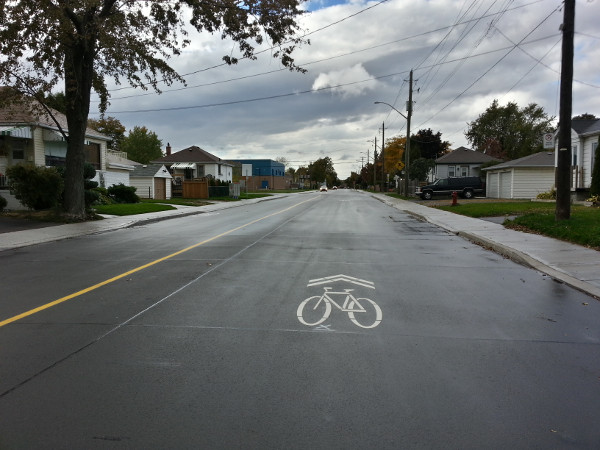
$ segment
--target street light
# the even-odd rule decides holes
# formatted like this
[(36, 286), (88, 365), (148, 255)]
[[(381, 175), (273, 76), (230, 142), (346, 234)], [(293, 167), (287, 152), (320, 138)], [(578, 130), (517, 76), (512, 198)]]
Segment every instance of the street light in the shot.
[(409, 101), (408, 104), (408, 116), (405, 115), (397, 109), (392, 105), (388, 103), (384, 102), (377, 101), (373, 104), (382, 104), (386, 105), (395, 111), (407, 120), (407, 132), (406, 145), (405, 168), (405, 195), (408, 196), (409, 175), (410, 149), (410, 121), (412, 109)]

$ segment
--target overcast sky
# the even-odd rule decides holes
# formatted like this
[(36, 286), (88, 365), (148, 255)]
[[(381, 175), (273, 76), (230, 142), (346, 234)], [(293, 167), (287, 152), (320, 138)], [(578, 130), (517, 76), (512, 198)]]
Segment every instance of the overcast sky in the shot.
[[(170, 63), (182, 74), (197, 73), (185, 76), (188, 88), (179, 85), (165, 88), (162, 95), (131, 89), (114, 90), (107, 115), (116, 117), (130, 130), (136, 125), (145, 126), (176, 151), (195, 145), (223, 159), (255, 159), (284, 157), (296, 168), (326, 156), (331, 157), (339, 177), (343, 180), (373, 156), (374, 139), (381, 143), (381, 127), (385, 123), (385, 138), (406, 134), (406, 120), (386, 105), (375, 105), (375, 101), (388, 102), (405, 114), (409, 91), (409, 71), (414, 70), (412, 132), (430, 128), (451, 143), (451, 148), (469, 146), (464, 136), (468, 122), (475, 120), (496, 98), (503, 105), (512, 100), (522, 107), (537, 102), (551, 117), (559, 114), (559, 79), (561, 51), (562, 0), (390, 0), (382, 2), (315, 0), (304, 4), (308, 12), (300, 21), (311, 42), (294, 53), (295, 61), (308, 71), (304, 74), (286, 71), (268, 52), (261, 54), (256, 61), (241, 61), (235, 66), (220, 66), (222, 55), (236, 53), (234, 44), (209, 34), (193, 35), (193, 44)], [(578, 0), (576, 4), (575, 58), (573, 92), (573, 114), (591, 113), (600, 116), (600, 32), (598, 28), (600, 0)], [(97, 117), (94, 103), (90, 117)]]

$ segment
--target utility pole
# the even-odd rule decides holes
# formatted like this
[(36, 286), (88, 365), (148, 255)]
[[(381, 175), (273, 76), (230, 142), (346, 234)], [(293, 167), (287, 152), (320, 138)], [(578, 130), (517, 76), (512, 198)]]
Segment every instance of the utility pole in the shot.
[(374, 174), (373, 179), (373, 188), (375, 191), (376, 181), (376, 164), (377, 152), (376, 147), (377, 149), (376, 141), (377, 143), (377, 139), (375, 136), (374, 145), (374, 149), (373, 170)]
[(561, 28), (563, 34), (562, 39), (562, 50), (560, 96), (559, 127), (557, 165), (555, 180), (557, 194), (556, 203), (555, 220), (568, 220), (570, 216), (571, 189), (572, 181), (571, 161), (572, 157), (571, 144), (572, 89), (573, 71), (574, 45), (575, 0), (564, 0), (564, 16)]
[(409, 176), (410, 154), (410, 130), (412, 110), (412, 103), (413, 81), (413, 72), (412, 68), (410, 72), (409, 85), (409, 99), (407, 103), (407, 133), (405, 149), (406, 153), (405, 158), (405, 196), (409, 196)]
[(382, 191), (384, 192), (386, 191), (385, 186), (386, 188), (385, 165), (385, 125), (383, 121), (382, 123), (382, 142), (381, 146), (382, 150), (381, 149), (382, 167), (382, 187), (383, 187)]

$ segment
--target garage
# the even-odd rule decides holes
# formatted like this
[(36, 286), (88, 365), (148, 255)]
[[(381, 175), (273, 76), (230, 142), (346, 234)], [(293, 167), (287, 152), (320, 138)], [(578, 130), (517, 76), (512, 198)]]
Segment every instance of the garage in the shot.
[(130, 175), (130, 185), (136, 188), (136, 193), (139, 197), (144, 198), (159, 199), (163, 200), (171, 198), (171, 181), (172, 177), (164, 165), (160, 164), (147, 164), (149, 165), (136, 166), (134, 170)]
[(511, 161), (503, 163), (483, 169), (486, 173), (487, 191), (487, 196), (491, 198), (522, 199), (528, 199), (535, 198), (538, 194), (549, 191), (555, 186), (555, 160), (553, 152), (541, 152)]

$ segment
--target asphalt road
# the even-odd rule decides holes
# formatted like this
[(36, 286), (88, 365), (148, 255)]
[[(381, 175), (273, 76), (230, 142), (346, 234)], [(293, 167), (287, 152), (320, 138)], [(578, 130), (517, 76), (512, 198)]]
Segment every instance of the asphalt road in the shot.
[(304, 194), (111, 232), (3, 252), (0, 284), (0, 449), (187, 448), (600, 448), (600, 330), (600, 303), (551, 279), (389, 207), (362, 193), (343, 190)]

